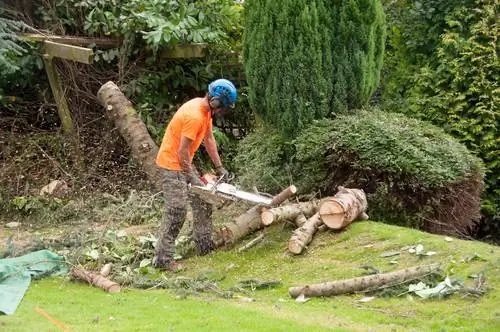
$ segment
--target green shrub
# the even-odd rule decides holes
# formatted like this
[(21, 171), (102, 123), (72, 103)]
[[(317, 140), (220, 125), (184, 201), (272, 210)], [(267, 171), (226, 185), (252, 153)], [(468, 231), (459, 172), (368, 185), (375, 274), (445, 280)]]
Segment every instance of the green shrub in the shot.
[(372, 110), (364, 110), (354, 114), (340, 116), (334, 120), (316, 121), (301, 132), (291, 145), (280, 139), (273, 140), (261, 133), (244, 142), (241, 146), (239, 160), (247, 167), (241, 176), (249, 183), (262, 186), (275, 184), (269, 179), (281, 179), (280, 187), (270, 188), (276, 191), (288, 184), (285, 179), (298, 186), (300, 195), (319, 194), (323, 196), (334, 194), (339, 185), (366, 190), (369, 203), (368, 212), (372, 218), (396, 224), (420, 228), (435, 232), (461, 234), (468, 233), (479, 217), (480, 196), (483, 188), (483, 179), (482, 163), (462, 145), (435, 126), (401, 115)]
[(290, 150), (291, 146), (280, 133), (272, 129), (261, 126), (247, 136), (239, 142), (234, 162), (238, 183), (247, 189), (251, 189), (255, 185), (259, 191), (275, 193), (288, 186), (291, 180), (288, 160), (291, 153)]
[[(482, 177), (482, 165), (479, 159), (473, 156), (465, 147), (436, 127), (421, 121), (396, 114), (390, 114), (379, 111), (361, 111), (357, 114), (342, 116), (334, 120), (319, 122), (303, 132), (297, 139), (295, 145), (297, 149), (294, 164), (302, 166), (294, 174), (320, 174), (316, 181), (309, 184), (303, 182), (302, 187), (308, 191), (320, 189), (325, 195), (333, 194), (338, 185), (362, 188), (367, 192), (370, 206), (369, 212), (372, 217), (393, 223), (422, 228), (431, 231), (461, 234), (468, 233), (479, 217), (480, 196), (483, 188)], [(322, 182), (319, 177), (326, 176)]]
[(499, 139), (500, 121), (500, 91), (498, 87), (498, 79), (500, 75), (500, 64), (498, 60), (498, 46), (496, 42), (499, 34), (497, 6), (494, 1), (477, 0), (473, 11), (467, 8), (459, 8), (447, 19), (448, 28), (442, 36), (436, 51), (437, 62), (423, 67), (414, 79), (414, 86), (410, 92), (410, 112), (439, 126), (462, 142), (472, 151), (482, 158), (486, 167), (486, 193), (483, 208), (487, 214), (500, 214), (500, 143)]

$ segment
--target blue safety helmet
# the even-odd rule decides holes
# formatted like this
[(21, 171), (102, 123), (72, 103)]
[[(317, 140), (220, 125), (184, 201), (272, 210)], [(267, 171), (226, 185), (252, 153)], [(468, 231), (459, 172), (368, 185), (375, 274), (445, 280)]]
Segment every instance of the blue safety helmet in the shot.
[(215, 98), (219, 100), (222, 107), (232, 109), (235, 107), (235, 103), (237, 98), (237, 90), (233, 83), (226, 79), (218, 79), (208, 84), (208, 94), (210, 98)]

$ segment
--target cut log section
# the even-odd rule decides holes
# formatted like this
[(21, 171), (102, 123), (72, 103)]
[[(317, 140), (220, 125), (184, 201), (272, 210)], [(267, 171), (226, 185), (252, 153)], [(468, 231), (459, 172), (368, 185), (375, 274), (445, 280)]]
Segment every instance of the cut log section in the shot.
[(294, 298), (295, 298), (302, 294), (306, 297), (332, 296), (379, 288), (383, 286), (398, 284), (412, 280), (427, 275), (434, 273), (439, 269), (440, 264), (432, 264), (424, 266), (413, 267), (388, 273), (379, 274), (329, 282), (289, 288), (289, 295)]
[(358, 218), (365, 219), (369, 219), (365, 212), (367, 205), (366, 195), (363, 190), (339, 187), (339, 191), (335, 196), (322, 200), (322, 201), (319, 207), (319, 213), (322, 220), (325, 225), (332, 229), (342, 229)]
[(133, 158), (139, 163), (151, 182), (157, 190), (162, 190), (162, 177), (160, 169), (156, 165), (156, 156), (159, 148), (151, 138), (147, 129), (144, 123), (134, 109), (131, 103), (120, 90), (118, 86), (113, 82), (109, 81), (100, 88), (97, 94), (98, 99), (108, 112), (118, 130), (131, 149)]
[[(239, 216), (231, 222), (217, 230), (214, 236), (214, 242), (216, 247), (220, 247), (228, 244), (232, 244), (246, 236), (264, 227), (261, 220), (261, 212), (264, 207), (260, 205), (256, 205), (248, 210), (243, 214)], [(276, 196), (272, 200), (273, 204), (278, 205), (293, 195), (296, 192), (289, 187)]]
[(303, 250), (312, 240), (314, 233), (318, 230), (318, 226), (323, 225), (318, 212), (311, 217), (300, 227), (295, 230), (291, 238), (288, 242), (288, 247), (289, 251), (295, 254), (300, 254)]
[(280, 204), (289, 198), (296, 194), (297, 190), (296, 186), (292, 185), (291, 185), (273, 198), (270, 204), (272, 206), (276, 206)]
[(76, 267), (71, 268), (71, 276), (75, 279), (85, 281), (94, 286), (99, 287), (110, 293), (116, 293), (120, 292), (121, 288), (119, 284), (110, 280), (102, 275)]
[(318, 206), (318, 201), (311, 201), (309, 202), (304, 202), (295, 204), (291, 204), (280, 207), (273, 208), (262, 211), (261, 216), (262, 223), (266, 226), (279, 221), (289, 220), (293, 221), (299, 216), (303, 214), (305, 217), (309, 217), (316, 213)]

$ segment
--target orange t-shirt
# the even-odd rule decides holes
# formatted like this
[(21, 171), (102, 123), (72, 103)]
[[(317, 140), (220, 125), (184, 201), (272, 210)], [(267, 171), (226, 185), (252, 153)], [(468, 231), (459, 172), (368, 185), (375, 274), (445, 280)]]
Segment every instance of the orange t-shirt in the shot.
[(194, 154), (201, 144), (208, 130), (212, 131), (212, 122), (211, 113), (208, 107), (204, 102), (204, 98), (194, 98), (181, 106), (174, 115), (167, 127), (156, 160), (156, 164), (160, 167), (170, 170), (182, 170), (179, 158), (179, 149), (181, 136), (185, 136), (193, 141), (189, 153), (190, 161), (192, 161)]

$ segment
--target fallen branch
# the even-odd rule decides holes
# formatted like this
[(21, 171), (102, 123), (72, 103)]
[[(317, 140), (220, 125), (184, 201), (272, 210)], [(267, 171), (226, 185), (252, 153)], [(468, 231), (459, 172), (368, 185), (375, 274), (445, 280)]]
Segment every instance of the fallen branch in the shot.
[(121, 288), (119, 284), (110, 280), (103, 276), (97, 273), (91, 272), (74, 266), (71, 270), (71, 275), (74, 279), (85, 281), (94, 286), (99, 287), (110, 293), (116, 293), (120, 292)]
[(247, 250), (251, 248), (262, 241), (264, 237), (264, 233), (263, 233), (258, 236), (250, 241), (246, 244), (238, 249), (238, 253), (240, 253)]
[(331, 296), (356, 292), (392, 284), (405, 282), (436, 272), (439, 268), (441, 264), (432, 264), (424, 266), (413, 267), (402, 270), (386, 273), (367, 276), (329, 282), (289, 288), (289, 295), (294, 298), (295, 298), (302, 294), (306, 297), (310, 297)]
[(314, 234), (318, 229), (319, 226), (323, 224), (320, 218), (319, 213), (316, 213), (310, 218), (300, 227), (295, 230), (291, 238), (288, 242), (288, 247), (289, 251), (295, 254), (300, 254), (303, 250), (307, 244), (311, 242)]

